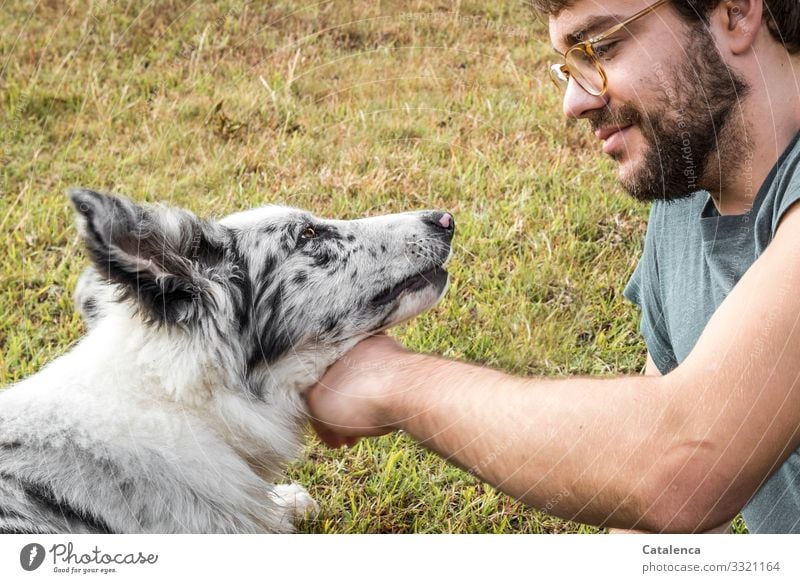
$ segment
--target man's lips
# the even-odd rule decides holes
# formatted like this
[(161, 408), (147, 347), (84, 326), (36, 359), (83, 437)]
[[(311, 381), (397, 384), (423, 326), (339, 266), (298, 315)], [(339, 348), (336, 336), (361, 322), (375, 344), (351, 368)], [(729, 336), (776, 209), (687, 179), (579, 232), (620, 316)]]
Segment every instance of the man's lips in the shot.
[(604, 142), (603, 147), (603, 152), (609, 154), (621, 147), (624, 143), (626, 132), (633, 126), (632, 125), (601, 128), (595, 131), (596, 137)]

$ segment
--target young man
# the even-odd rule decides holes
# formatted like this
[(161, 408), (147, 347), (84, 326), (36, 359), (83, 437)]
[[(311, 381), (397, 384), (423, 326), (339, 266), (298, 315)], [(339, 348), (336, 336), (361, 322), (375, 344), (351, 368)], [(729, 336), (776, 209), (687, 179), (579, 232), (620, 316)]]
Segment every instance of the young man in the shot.
[(476, 366), (408, 352), (386, 336), (363, 342), (341, 360), (309, 394), (309, 405), (321, 438), (333, 446), (402, 428), (416, 439), (514, 497), (559, 516), (597, 525), (662, 532), (707, 531), (726, 524), (741, 510), (751, 532), (800, 532), (800, 341), (800, 205), (793, 204), (800, 196), (800, 6), (796, 0), (533, 0), (549, 17), (551, 43), (563, 58), (550, 72), (564, 88), (564, 114), (588, 120), (605, 153), (617, 161), (619, 180), (634, 198), (653, 202), (643, 256), (624, 294), (642, 308), (641, 329), (649, 351), (645, 376), (606, 379), (578, 378), (559, 380), (519, 378)]

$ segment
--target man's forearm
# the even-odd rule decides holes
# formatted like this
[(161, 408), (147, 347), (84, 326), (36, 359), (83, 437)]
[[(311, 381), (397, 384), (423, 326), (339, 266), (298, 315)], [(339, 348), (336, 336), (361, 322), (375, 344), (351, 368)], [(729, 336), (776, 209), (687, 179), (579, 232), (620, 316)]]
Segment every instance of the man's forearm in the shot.
[[(521, 379), (480, 367), (423, 355), (402, 373), (407, 388), (387, 401), (385, 414), (389, 424), (402, 429), (438, 453), (518, 499), (559, 516), (595, 524), (656, 530), (667, 528), (659, 501), (661, 485), (667, 484), (685, 446), (680, 439), (681, 412), (675, 409), (663, 377), (623, 377), (608, 379), (572, 378), (563, 380)], [(726, 517), (708, 516), (704, 526), (713, 526)], [(674, 529), (686, 529), (676, 522)]]

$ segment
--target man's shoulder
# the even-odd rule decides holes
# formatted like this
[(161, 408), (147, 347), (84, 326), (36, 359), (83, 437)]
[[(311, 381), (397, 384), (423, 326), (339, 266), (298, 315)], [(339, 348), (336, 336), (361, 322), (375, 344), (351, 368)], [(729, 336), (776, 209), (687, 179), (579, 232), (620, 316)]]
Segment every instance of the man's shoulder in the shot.
[(792, 143), (781, 156), (771, 170), (760, 190), (755, 201), (755, 229), (759, 236), (759, 248), (761, 252), (775, 234), (776, 230), (784, 215), (800, 198), (800, 134), (794, 138)]

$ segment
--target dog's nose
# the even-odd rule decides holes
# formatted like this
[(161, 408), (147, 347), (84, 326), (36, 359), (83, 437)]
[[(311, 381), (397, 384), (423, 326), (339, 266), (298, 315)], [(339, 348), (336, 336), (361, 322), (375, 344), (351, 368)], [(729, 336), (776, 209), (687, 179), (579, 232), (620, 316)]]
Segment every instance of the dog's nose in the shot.
[(453, 217), (449, 212), (436, 212), (431, 213), (430, 220), (431, 223), (447, 231), (454, 231), (454, 221)]

